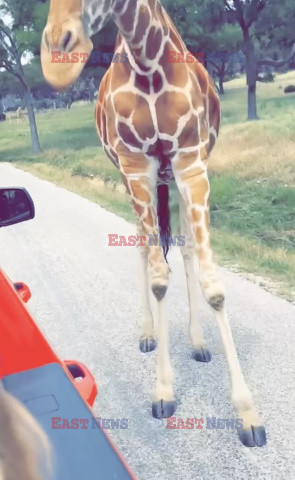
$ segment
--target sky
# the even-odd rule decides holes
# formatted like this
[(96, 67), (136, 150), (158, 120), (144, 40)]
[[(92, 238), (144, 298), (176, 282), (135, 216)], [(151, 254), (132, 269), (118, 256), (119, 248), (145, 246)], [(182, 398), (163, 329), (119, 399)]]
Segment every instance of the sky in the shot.
[[(29, 63), (30, 61), (33, 57), (34, 56), (29, 53), (27, 53), (22, 56), (21, 62), (23, 65)], [(2, 15), (1, 21), (2, 19), (3, 21), (6, 26), (10, 26), (11, 20), (12, 20), (10, 15), (8, 14), (4, 14), (6, 15)], [(0, 1), (0, 7), (2, 2)]]

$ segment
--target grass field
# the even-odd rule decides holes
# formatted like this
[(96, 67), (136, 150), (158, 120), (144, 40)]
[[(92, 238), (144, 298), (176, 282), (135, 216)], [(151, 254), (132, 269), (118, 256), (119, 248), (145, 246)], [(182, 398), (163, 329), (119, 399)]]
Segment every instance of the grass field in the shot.
[[(295, 71), (282, 75), (278, 75), (273, 83), (258, 85), (258, 109), (260, 121), (246, 122), (246, 100), (245, 77), (226, 83), (226, 94), (222, 100), (222, 126), (219, 140), (210, 160), (212, 241), (218, 262), (243, 273), (254, 274), (260, 283), (291, 300), (295, 299), (295, 94), (285, 95), (282, 89), (289, 84), (295, 84)], [(9, 124), (9, 122), (0, 124), (0, 161), (11, 162), (19, 167), (83, 195), (129, 220), (134, 218), (118, 172), (107, 158), (99, 145), (94, 125), (94, 105), (74, 105), (71, 111), (54, 111), (38, 114), (37, 119), (43, 151), (38, 157), (31, 153), (29, 131), (27, 122)], [(177, 215), (176, 194), (172, 191), (171, 205), (175, 224)]]

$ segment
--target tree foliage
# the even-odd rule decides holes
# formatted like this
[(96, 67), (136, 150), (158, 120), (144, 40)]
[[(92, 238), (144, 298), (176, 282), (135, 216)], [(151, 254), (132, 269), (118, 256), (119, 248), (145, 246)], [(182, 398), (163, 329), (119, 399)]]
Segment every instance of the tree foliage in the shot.
[[(212, 49), (232, 53), (241, 48), (245, 58), (248, 89), (248, 119), (257, 119), (256, 102), (256, 84), (259, 73), (264, 66), (278, 68), (289, 63), (294, 56), (295, 48), (292, 48), (295, 43), (295, 11), (294, 0), (281, 0), (277, 2), (270, 0), (196, 0), (192, 3), (188, 3), (181, 0), (163, 0), (165, 5), (181, 33), (185, 41), (189, 45), (193, 42), (201, 49), (208, 50)], [(214, 66), (221, 84), (227, 70), (223, 60)]]
[[(226, 20), (233, 24), (238, 24), (242, 32), (243, 36), (242, 49), (245, 56), (248, 91), (248, 119), (257, 119), (256, 94), (256, 83), (260, 69), (264, 66), (280, 67), (287, 63), (292, 59), (295, 53), (295, 35), (294, 26), (295, 12), (293, 0), (280, 0), (279, 4), (270, 0), (223, 0), (226, 13)], [(276, 48), (277, 56), (281, 46), (292, 48), (288, 55), (280, 60), (272, 58), (265, 58), (265, 56), (273, 55)]]
[[(256, 82), (259, 74), (263, 68), (279, 68), (294, 59), (295, 47), (292, 51), (295, 40), (295, 11), (294, 0), (283, 0), (279, 2), (272, 0), (196, 0), (189, 2), (182, 0), (161, 0), (179, 30), (186, 44), (197, 52), (208, 53), (217, 52), (226, 54), (217, 58), (205, 58), (207, 67), (212, 75), (218, 78), (218, 88), (222, 94), (224, 80), (228, 74), (233, 72), (231, 56), (239, 50), (243, 51), (247, 77), (248, 91), (248, 118), (256, 118)], [(0, 24), (0, 65), (17, 77), (22, 85), (24, 78), (29, 86), (34, 88), (42, 78), (36, 66), (38, 62), (31, 62), (31, 67), (24, 69), (23, 76), (19, 77), (18, 66), (23, 59), (39, 55), (42, 32), (46, 22), (49, 6), (49, 0), (1, 0), (0, 5), (0, 18), (10, 18), (8, 27), (16, 48), (12, 53), (11, 46), (8, 41), (9, 48), (3, 42), (3, 20)], [(93, 37), (94, 49), (99, 50), (109, 49), (114, 45), (117, 32), (116, 26), (111, 21), (102, 31)], [(9, 83), (6, 79), (0, 88), (0, 96)]]
[(49, 6), (49, 0), (3, 0), (0, 7), (2, 16), (6, 15), (10, 19), (9, 26), (14, 35), (20, 51), (22, 55), (30, 52), (31, 54), (35, 55), (40, 53), (40, 47), (42, 31), (46, 23)]
[(167, 9), (169, 13), (180, 32), (189, 50), (197, 50), (204, 58), (206, 66), (212, 76), (219, 78), (219, 87), (217, 87), (221, 94), (224, 92), (223, 84), (224, 80), (231, 67), (232, 57), (234, 53), (238, 52), (241, 47), (242, 36), (240, 30), (236, 25), (227, 23), (226, 12), (223, 3), (215, 0), (196, 0), (192, 3), (187, 3), (182, 0), (164, 0), (163, 4)]
[[(35, 1), (29, 0), (25, 2), (18, 0), (10, 0), (8, 1), (2, 0), (0, 7), (0, 67), (13, 76), (19, 81), (27, 109), (30, 127), (32, 144), (32, 148), (35, 153), (40, 152), (40, 146), (31, 94), (26, 77), (22, 62), (23, 56), (29, 52), (34, 53), (37, 47), (37, 39), (40, 44), (41, 32), (41, 20), (39, 15), (37, 5), (44, 3), (40, 0)], [(39, 32), (37, 29), (38, 21), (40, 27)]]

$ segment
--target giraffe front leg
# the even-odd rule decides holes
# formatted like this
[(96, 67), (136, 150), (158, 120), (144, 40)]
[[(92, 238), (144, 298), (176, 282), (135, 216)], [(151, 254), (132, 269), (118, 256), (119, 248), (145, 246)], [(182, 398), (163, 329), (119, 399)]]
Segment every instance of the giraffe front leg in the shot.
[(151, 174), (150, 169), (146, 169), (139, 174), (122, 174), (123, 179), (136, 214), (138, 219), (139, 229), (141, 236), (145, 239), (148, 257), (147, 270), (149, 284), (157, 301), (161, 300), (165, 297), (168, 286), (169, 278), (169, 267), (165, 260), (160, 242), (157, 213), (156, 209), (155, 188), (155, 180)]
[(189, 331), (193, 350), (193, 356), (196, 361), (205, 362), (209, 362), (211, 359), (211, 355), (206, 346), (203, 336), (202, 329), (199, 317), (196, 291), (197, 281), (197, 277), (195, 265), (195, 254), (194, 241), (188, 217), (185, 203), (181, 195), (179, 201), (180, 228), (185, 240), (184, 244), (181, 249), (187, 281), (187, 286), (190, 311)]
[[(153, 315), (151, 309), (149, 294), (149, 287), (147, 270), (148, 268), (148, 247), (146, 242), (138, 242), (138, 248), (140, 255), (141, 259), (141, 263), (142, 289), (142, 334), (140, 338), (140, 348), (141, 352), (145, 353), (153, 351), (156, 347), (156, 341), (154, 335), (154, 322)], [(144, 237), (143, 232), (140, 226), (138, 226), (138, 237)]]
[(169, 341), (168, 336), (168, 319), (166, 307), (166, 299), (164, 298), (157, 302), (158, 312), (158, 345), (157, 354), (156, 377), (156, 383), (153, 395), (152, 413), (154, 417), (160, 419), (170, 417), (174, 414), (176, 407), (173, 391), (174, 373), (171, 363), (168, 345)]
[[(175, 408), (173, 389), (173, 384), (174, 376), (169, 353), (168, 342), (168, 321), (166, 309), (166, 300), (165, 296), (167, 291), (169, 278), (169, 268), (165, 260), (160, 242), (151, 241), (151, 239), (159, 239), (158, 225), (155, 196), (155, 182), (149, 169), (142, 171), (136, 175), (124, 173), (123, 178), (140, 223), (140, 229), (147, 242), (147, 262), (148, 282), (151, 289), (157, 302), (158, 322), (158, 342), (156, 372), (156, 383), (153, 395), (152, 413), (155, 418), (164, 418), (173, 415)], [(130, 160), (128, 157), (124, 162), (125, 168)], [(150, 328), (150, 321), (146, 324)]]

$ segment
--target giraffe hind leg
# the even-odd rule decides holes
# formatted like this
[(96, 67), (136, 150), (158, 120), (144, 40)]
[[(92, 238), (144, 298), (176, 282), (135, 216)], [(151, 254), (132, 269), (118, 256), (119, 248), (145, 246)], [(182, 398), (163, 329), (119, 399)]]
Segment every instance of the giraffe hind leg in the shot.
[[(174, 173), (178, 188), (183, 198), (185, 205), (188, 218), (194, 241), (194, 246), (199, 262), (199, 268), (200, 282), (205, 299), (214, 310), (218, 311), (222, 309), (224, 303), (225, 297), (224, 287), (221, 281), (215, 264), (213, 260), (213, 255), (210, 242), (209, 223), (209, 212), (208, 199), (210, 189), (206, 166), (197, 166), (183, 173), (177, 169), (177, 162), (174, 166)], [(192, 157), (192, 162), (197, 161)]]
[(199, 259), (200, 269), (202, 277), (201, 282), (205, 298), (214, 310), (229, 368), (232, 384), (232, 403), (238, 415), (239, 425), (238, 434), (241, 441), (246, 447), (262, 446), (266, 444), (266, 434), (260, 418), (255, 408), (251, 394), (243, 375), (234, 343), (225, 307), (225, 299), (224, 288), (219, 279), (213, 260), (209, 232), (209, 216), (208, 207), (209, 185), (206, 168), (191, 169), (188, 174), (175, 170), (175, 176), (179, 189), (183, 196), (193, 233), (195, 246)]

